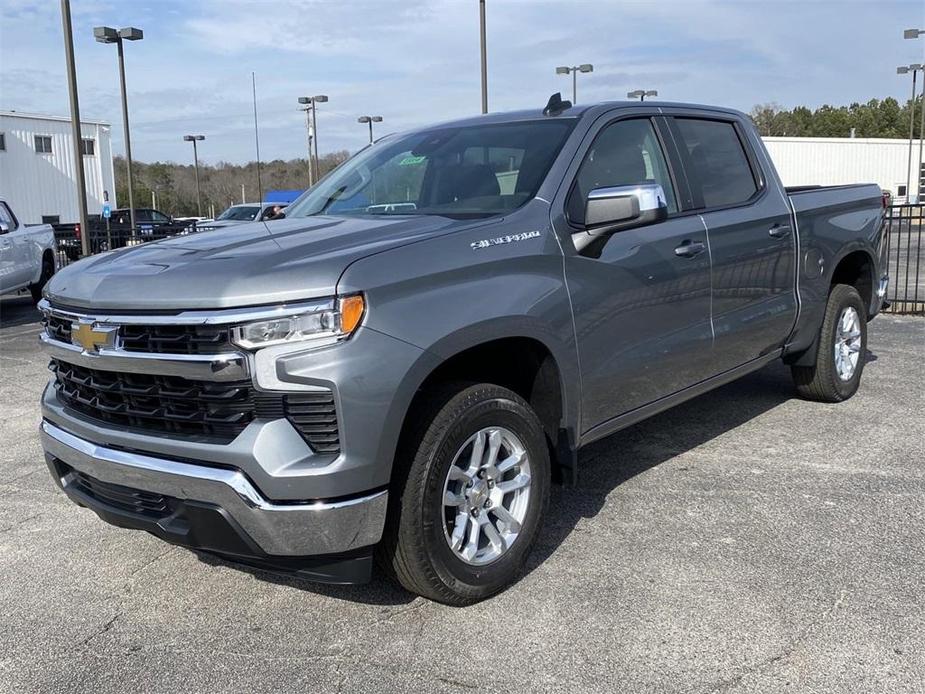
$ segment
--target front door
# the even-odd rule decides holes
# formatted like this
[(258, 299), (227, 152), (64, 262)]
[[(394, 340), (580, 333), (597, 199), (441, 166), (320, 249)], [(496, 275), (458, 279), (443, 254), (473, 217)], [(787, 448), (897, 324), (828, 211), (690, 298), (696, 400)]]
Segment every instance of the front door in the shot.
[(652, 118), (633, 118), (613, 121), (600, 127), (587, 149), (566, 200), (564, 215), (571, 231), (582, 229), (584, 204), (588, 193), (595, 188), (651, 183), (661, 184), (668, 202), (669, 218), (661, 223), (614, 232), (596, 258), (566, 251), (565, 272), (572, 301), (582, 380), (582, 433), (635, 409), (701, 381), (709, 376), (712, 336), (710, 324), (710, 264), (705, 227), (697, 215), (679, 214), (678, 188)]

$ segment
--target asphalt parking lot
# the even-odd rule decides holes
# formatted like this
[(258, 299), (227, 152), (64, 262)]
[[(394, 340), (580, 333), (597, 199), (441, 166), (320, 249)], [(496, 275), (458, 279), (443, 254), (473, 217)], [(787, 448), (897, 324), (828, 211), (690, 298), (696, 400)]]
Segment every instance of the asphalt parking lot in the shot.
[(801, 692), (925, 692), (925, 320), (885, 315), (872, 323), (869, 361), (860, 393), (848, 403), (824, 406), (794, 398), (787, 369), (777, 364), (583, 450), (579, 487), (554, 490), (549, 519), (526, 576), (507, 592), (485, 603), (459, 610), (413, 598), (381, 578), (361, 587), (330, 587), (238, 569), (162, 543), (149, 535), (113, 528), (66, 500), (47, 475), (38, 440), (39, 394), (47, 379), (46, 360), (37, 348), (37, 315), (25, 298), (0, 301), (0, 681), (0, 692), (396, 691)]

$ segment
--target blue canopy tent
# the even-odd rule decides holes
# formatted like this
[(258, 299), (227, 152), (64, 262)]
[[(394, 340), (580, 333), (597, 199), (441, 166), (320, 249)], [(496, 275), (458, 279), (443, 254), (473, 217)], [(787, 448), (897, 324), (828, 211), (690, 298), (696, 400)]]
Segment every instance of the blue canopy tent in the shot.
[(302, 194), (305, 190), (270, 190), (265, 193), (263, 202), (282, 203), (288, 204), (292, 202)]

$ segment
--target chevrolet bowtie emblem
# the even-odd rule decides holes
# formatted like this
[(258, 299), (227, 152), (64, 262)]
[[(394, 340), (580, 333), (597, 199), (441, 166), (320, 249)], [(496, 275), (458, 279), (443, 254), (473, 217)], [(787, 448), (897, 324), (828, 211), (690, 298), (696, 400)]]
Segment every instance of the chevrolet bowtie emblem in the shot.
[(88, 352), (95, 352), (102, 348), (110, 348), (115, 347), (115, 340), (118, 330), (118, 326), (111, 326), (99, 325), (89, 322), (73, 322), (71, 329), (71, 337), (72, 343), (81, 347)]

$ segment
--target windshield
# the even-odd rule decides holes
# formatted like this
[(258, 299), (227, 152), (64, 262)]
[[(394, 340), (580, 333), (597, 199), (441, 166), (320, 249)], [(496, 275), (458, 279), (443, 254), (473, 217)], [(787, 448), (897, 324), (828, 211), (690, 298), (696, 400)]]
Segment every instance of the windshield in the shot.
[(250, 221), (254, 220), (260, 210), (260, 206), (232, 206), (223, 212), (217, 219), (222, 220)]
[(516, 209), (534, 197), (547, 172), (574, 123), (564, 119), (470, 126), (423, 131), (386, 139), (368, 147), (346, 162), (289, 206), (286, 212), (288, 218), (325, 214), (350, 215), (357, 214), (394, 215), (429, 214), (461, 218), (490, 216)]

